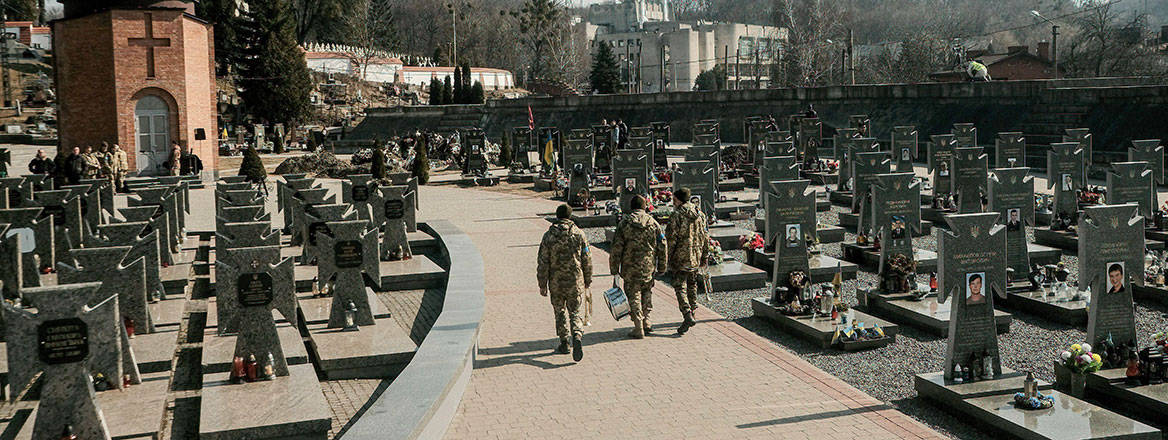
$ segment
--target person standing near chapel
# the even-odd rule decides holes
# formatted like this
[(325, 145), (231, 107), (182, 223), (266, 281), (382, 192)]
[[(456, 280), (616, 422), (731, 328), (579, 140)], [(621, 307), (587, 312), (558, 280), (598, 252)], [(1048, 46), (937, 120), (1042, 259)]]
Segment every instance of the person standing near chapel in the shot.
[(36, 175), (43, 175), (54, 176), (56, 167), (56, 165), (52, 159), (48, 158), (44, 150), (42, 149), (38, 149), (36, 155), (29, 164), (28, 168), (30, 173)]
[(543, 236), (538, 252), (537, 277), (541, 295), (546, 297), (550, 295), (556, 322), (556, 332), (561, 342), (554, 352), (567, 355), (570, 335), (573, 359), (578, 362), (582, 359), (582, 333), (581, 298), (592, 282), (592, 263), (588, 241), (584, 233), (570, 218), (572, 210), (567, 204), (561, 204), (556, 211), (556, 219)]
[(108, 142), (103, 141), (95, 155), (100, 164), (99, 178), (108, 179), (112, 176), (112, 159), (110, 145)]
[(701, 278), (700, 270), (706, 266), (709, 256), (709, 236), (705, 214), (690, 199), (691, 191), (687, 188), (680, 188), (674, 195), (673, 201), (675, 208), (666, 228), (666, 235), (668, 250), (668, 269), (672, 277), (672, 283), (684, 321), (678, 329), (678, 334), (684, 334), (696, 323), (692, 315), (697, 306), (696, 298), (697, 284)]
[(664, 230), (651, 215), (645, 211), (646, 200), (637, 194), (630, 201), (631, 212), (624, 216), (616, 228), (611, 244), (609, 261), (611, 274), (620, 276), (624, 283), (623, 287), (628, 297), (631, 319), (634, 327), (627, 337), (634, 339), (643, 339), (645, 334), (652, 331), (650, 316), (652, 308), (652, 288), (654, 284), (654, 274), (663, 274), (666, 267), (667, 249)]
[(172, 143), (171, 152), (169, 158), (165, 163), (167, 175), (172, 176), (176, 176), (180, 175), (181, 167), (181, 161), (182, 151), (179, 143), (176, 141)]
[(122, 192), (125, 188), (125, 177), (128, 171), (128, 159), (126, 154), (118, 144), (113, 144), (111, 152), (111, 177), (115, 192)]
[(85, 145), (81, 155), (81, 161), (83, 165), (81, 169), (81, 179), (96, 179), (101, 172), (101, 161), (97, 152), (93, 151), (91, 147)]

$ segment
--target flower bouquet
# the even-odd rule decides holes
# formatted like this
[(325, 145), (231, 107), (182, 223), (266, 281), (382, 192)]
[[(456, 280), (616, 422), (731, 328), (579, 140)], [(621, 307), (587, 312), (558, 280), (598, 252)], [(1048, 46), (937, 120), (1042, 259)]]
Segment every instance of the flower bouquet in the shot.
[(712, 238), (708, 241), (709, 265), (716, 265), (721, 264), (724, 260), (724, 254), (720, 242)]
[(1054, 399), (1053, 396), (1044, 395), (1040, 392), (1036, 392), (1036, 395), (1032, 397), (1027, 397), (1023, 392), (1019, 392), (1014, 395), (1014, 404), (1016, 408), (1025, 409), (1044, 409), (1053, 407), (1054, 403)]
[(1081, 344), (1074, 344), (1070, 346), (1069, 350), (1061, 352), (1061, 357), (1064, 366), (1074, 373), (1079, 374), (1085, 374), (1099, 371), (1103, 364), (1101, 356), (1091, 352), (1091, 346), (1086, 343)]
[(739, 237), (739, 241), (742, 248), (751, 251), (763, 248), (765, 243), (761, 235), (757, 233), (748, 233)]

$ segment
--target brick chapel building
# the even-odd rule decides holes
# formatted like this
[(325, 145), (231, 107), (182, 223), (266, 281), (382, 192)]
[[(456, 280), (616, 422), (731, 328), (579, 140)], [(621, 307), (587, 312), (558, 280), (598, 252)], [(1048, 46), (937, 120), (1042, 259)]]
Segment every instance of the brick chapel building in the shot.
[(52, 23), (59, 120), (60, 150), (70, 150), (76, 146), (95, 146), (104, 141), (119, 144), (128, 155), (130, 175), (162, 175), (174, 141), (198, 155), (204, 164), (204, 177), (215, 171), (218, 158), (217, 108), (212, 25), (194, 16), (194, 3), (188, 0), (63, 0), (65, 17)]

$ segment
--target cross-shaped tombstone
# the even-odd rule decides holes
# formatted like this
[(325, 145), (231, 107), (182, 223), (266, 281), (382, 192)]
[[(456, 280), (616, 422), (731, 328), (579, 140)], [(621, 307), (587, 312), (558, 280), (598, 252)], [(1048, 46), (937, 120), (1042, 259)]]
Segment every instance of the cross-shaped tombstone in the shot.
[(1011, 279), (1024, 281), (1031, 269), (1029, 254), (1029, 244), (1025, 227), (1034, 225), (1035, 212), (1034, 199), (1034, 180), (1029, 174), (1030, 169), (1026, 167), (998, 168), (993, 170), (988, 182), (989, 212), (997, 212), (999, 222), (1005, 224), (1007, 265), (1012, 271)]
[(694, 124), (693, 134), (696, 140), (698, 136), (711, 136), (716, 139), (720, 139), (720, 128), (718, 122), (711, 120), (704, 120)]
[(851, 163), (852, 171), (852, 178), (854, 182), (854, 189), (851, 208), (852, 213), (860, 213), (863, 204), (868, 198), (869, 188), (879, 174), (888, 174), (891, 170), (891, 162), (888, 158), (886, 152), (877, 151), (856, 153)]
[(46, 220), (50, 217), (54, 227), (54, 257), (58, 260), (49, 262), (51, 267), (57, 262), (68, 258), (68, 251), (73, 248), (73, 243), (80, 245), (84, 236), (82, 230), (84, 222), (82, 221), (80, 198), (76, 197), (69, 198), (71, 190), (55, 190), (36, 193), (32, 205), (43, 207), (41, 214)]
[(682, 188), (689, 188), (691, 195), (691, 201), (708, 217), (713, 217), (715, 213), (715, 204), (718, 197), (718, 190), (715, 176), (716, 172), (712, 165), (707, 161), (687, 162), (678, 162), (673, 178), (673, 189), (675, 193)]
[(855, 141), (859, 136), (857, 131), (853, 128), (842, 128), (838, 130), (834, 140), (834, 148), (835, 158), (839, 164), (839, 181), (837, 184), (837, 191), (844, 191), (850, 190), (851, 174), (849, 164), (852, 159), (852, 153), (855, 148)]
[[(846, 174), (846, 189), (852, 191), (854, 195), (858, 192), (863, 195), (863, 189), (856, 188), (856, 177), (853, 164), (857, 159), (857, 155), (861, 153), (867, 153), (880, 152), (881, 148), (879, 142), (873, 138), (853, 138), (851, 141), (845, 144), (845, 148), (846, 166), (848, 170)], [(841, 181), (843, 181), (844, 176), (841, 176)]]
[(70, 252), (76, 264), (58, 263), (58, 284), (72, 284), (94, 282), (101, 282), (100, 296), (116, 295), (118, 299), (119, 312), (123, 319), (130, 323), (137, 333), (154, 333), (154, 322), (149, 312), (145, 271), (145, 260), (140, 258), (125, 264), (126, 258), (132, 248), (127, 246), (75, 249)]
[(1146, 220), (1151, 218), (1152, 213), (1155, 208), (1153, 192), (1154, 177), (1146, 162), (1113, 162), (1111, 171), (1107, 175), (1106, 185), (1107, 189), (1107, 204), (1120, 204), (1133, 203), (1138, 205), (1138, 214)]
[(938, 303), (944, 303), (951, 297), (949, 328), (946, 350), (944, 376), (947, 381), (952, 379), (957, 364), (967, 366), (988, 361), (992, 368), (985, 373), (996, 378), (1002, 375), (993, 303), (996, 297), (1006, 298), (1006, 236), (1003, 232), (1004, 227), (997, 224), (998, 213), (950, 214), (946, 218), (952, 232), (936, 228), (938, 247)]
[(1133, 162), (1146, 162), (1153, 175), (1153, 187), (1151, 191), (1152, 199), (1153, 212), (1157, 211), (1159, 206), (1158, 199), (1158, 192), (1155, 186), (1164, 184), (1165, 180), (1164, 163), (1164, 148), (1160, 144), (1160, 139), (1151, 139), (1149, 140), (1133, 140), (1132, 145), (1128, 151), (1128, 161)]
[(171, 243), (172, 252), (178, 252), (178, 246), (183, 239), (182, 228), (179, 218), (182, 214), (179, 208), (179, 203), (176, 193), (176, 188), (155, 186), (135, 190), (136, 199), (132, 197), (129, 200), (129, 207), (148, 206), (159, 206), (165, 213), (169, 228), (168, 235), (163, 238)]
[(860, 230), (866, 222), (871, 225), (871, 229), (881, 240), (879, 274), (887, 275), (888, 262), (898, 255), (902, 255), (912, 261), (916, 258), (912, 240), (913, 236), (921, 232), (920, 189), (914, 173), (889, 173), (885, 172), (875, 176), (870, 188), (871, 208), (867, 210), (871, 215), (861, 215)]
[(667, 160), (666, 151), (670, 144), (670, 130), (671, 124), (667, 122), (653, 122), (650, 124), (653, 143), (655, 151), (654, 156), (655, 166), (666, 166)]
[(1000, 132), (995, 142), (995, 168), (1017, 168), (1026, 166), (1026, 139), (1024, 134), (1020, 132)]
[(269, 213), (265, 212), (263, 205), (253, 205), (251, 206), (233, 206), (221, 208), (216, 217), (216, 226), (217, 230), (221, 230), (226, 224), (232, 223), (255, 222), (262, 222), (271, 223), (271, 217)]
[(234, 355), (245, 359), (253, 355), (265, 366), (270, 358), (276, 376), (285, 376), (289, 375), (286, 359), (282, 349), (272, 312), (276, 309), (295, 328), (297, 323), (293, 260), (287, 258), (280, 260), (280, 248), (275, 246), (232, 249), (216, 257), (216, 296), (218, 332), (222, 335), (237, 333)]
[(100, 301), (92, 301), (100, 287), (100, 283), (85, 283), (29, 289), (24, 293), (39, 305), (36, 314), (7, 303), (0, 304), (8, 330), (9, 383), (14, 392), (9, 394), (10, 400), (17, 401), (38, 379), (42, 386), (32, 438), (38, 440), (60, 439), (66, 426), (71, 426), (73, 436), (90, 439), (111, 439), (96, 394), (93, 377), (101, 373), (113, 388), (122, 389), (124, 355), (120, 341), (126, 337), (121, 325), (115, 295)]
[(9, 229), (4, 233), (6, 239), (15, 238), (21, 254), (21, 267), (23, 282), (23, 287), (33, 287), (40, 286), (40, 270), (44, 267), (52, 267), (55, 256), (54, 236), (55, 230), (50, 219), (42, 218), (41, 213), (43, 208), (21, 208), (15, 209), (0, 210), (0, 223), (10, 225)]
[(0, 282), (2, 282), (2, 292), (3, 299), (16, 299), (20, 298), (24, 275), (21, 264), (20, 241), (19, 234), (8, 235), (11, 225), (0, 223)]
[(978, 146), (977, 139), (977, 130), (974, 124), (970, 123), (957, 123), (953, 125), (952, 133), (957, 145), (957, 147), (970, 148)]
[(532, 167), (528, 158), (527, 153), (533, 150), (533, 130), (529, 127), (513, 127), (511, 133), (511, 143), (516, 154), (514, 160), (520, 164), (524, 169)]
[(1059, 143), (1050, 145), (1051, 149), (1047, 152), (1048, 174), (1047, 186), (1054, 189), (1054, 217), (1064, 219), (1075, 224), (1078, 208), (1078, 190), (1085, 185), (1086, 178), (1083, 165), (1083, 151), (1078, 143)]
[[(786, 140), (773, 141), (767, 141), (762, 152), (761, 160), (765, 160), (766, 157), (787, 156), (798, 157), (798, 152), (793, 141), (792, 142), (787, 135)], [(784, 132), (771, 132), (772, 135), (779, 136)], [(757, 163), (761, 165), (761, 161)]]
[(851, 115), (849, 118), (849, 126), (854, 129), (855, 129), (859, 137), (871, 137), (871, 118), (867, 115)]
[(106, 216), (113, 216), (115, 212), (114, 206), (114, 202), (116, 191), (112, 181), (107, 179), (81, 179), (78, 183), (93, 186), (93, 190), (100, 192), (100, 201), (102, 210)]
[(160, 262), (165, 265), (175, 264), (174, 254), (176, 250), (173, 243), (164, 237), (170, 236), (170, 223), (166, 220), (167, 215), (160, 207), (152, 205), (146, 206), (122, 208), (118, 210), (126, 220), (133, 223), (142, 222), (147, 222), (146, 234), (155, 233), (159, 250)]
[(190, 182), (181, 176), (160, 176), (159, 179), (160, 186), (166, 187), (174, 189), (177, 199), (179, 213), (178, 217), (179, 221), (180, 230), (186, 231), (185, 222), (185, 217), (190, 211)]
[(292, 245), (303, 245), (306, 240), (304, 231), (307, 226), (306, 212), (314, 205), (335, 204), (335, 196), (328, 196), (328, 190), (325, 188), (312, 188), (298, 191), (296, 195), (290, 199), (295, 220), (292, 237)]
[(685, 151), (684, 157), (684, 161), (709, 161), (714, 172), (714, 178), (720, 182), (720, 172), (722, 168), (720, 140), (710, 145), (696, 145), (692, 146)]
[(377, 183), (371, 174), (360, 174), (356, 175), (350, 175), (347, 180), (342, 180), (342, 202), (352, 204), (357, 212), (358, 219), (369, 221), (371, 220), (373, 210), (370, 201), (377, 187)]
[(1093, 137), (1088, 128), (1077, 128), (1075, 129), (1066, 129), (1063, 138), (1063, 143), (1076, 143), (1083, 152), (1083, 175), (1086, 176), (1093, 163)]
[[(768, 181), (771, 190), (764, 195), (765, 228), (764, 237), (767, 248), (794, 248), (801, 245), (803, 250), (801, 267), (806, 267), (807, 261), (806, 245), (808, 241), (814, 241), (816, 234), (816, 212), (815, 193), (813, 189), (809, 189), (810, 181), (806, 180)], [(782, 272), (784, 277), (789, 270)], [(784, 263), (784, 268), (790, 267)]]
[(380, 262), (376, 229), (369, 229), (369, 223), (362, 221), (329, 222), (329, 233), (320, 233), (317, 238), (322, 244), (320, 263), (318, 267), (318, 281), (322, 289), (328, 282), (333, 281), (331, 309), (328, 328), (346, 328), (345, 312), (350, 302), (356, 306), (355, 325), (374, 325), (374, 320), (365, 286), (379, 287), (381, 283), (380, 272)]
[(217, 254), (225, 250), (250, 247), (277, 246), (281, 243), (278, 231), (273, 231), (269, 222), (240, 222), (238, 223), (226, 223), (216, 233)]
[(24, 177), (6, 177), (0, 179), (0, 205), (0, 209), (9, 209), (21, 207), (24, 203), (23, 196), (20, 189), (24, 182)]
[(103, 225), (99, 226), (99, 233), (105, 237), (107, 246), (130, 246), (130, 250), (123, 259), (123, 264), (141, 259), (143, 260), (147, 294), (149, 298), (155, 298), (166, 299), (165, 290), (161, 280), (161, 273), (160, 268), (163, 261), (160, 251), (159, 235), (157, 230), (151, 229), (149, 222), (124, 222)]
[(23, 200), (33, 200), (36, 192), (42, 191), (55, 190), (53, 180), (47, 175), (24, 175), (24, 181), (20, 188)]
[(751, 117), (755, 119), (748, 118), (744, 123), (745, 127), (747, 149), (752, 152), (751, 156), (752, 164), (758, 165), (763, 157), (761, 153), (768, 141), (768, 131), (766, 122), (759, 117)]
[(649, 190), (649, 164), (646, 154), (640, 150), (617, 150), (613, 157), (612, 174), (612, 182), (614, 194), (618, 194), (621, 212), (626, 213), (631, 213), (631, 201), (633, 197), (639, 195), (648, 198)]
[(415, 213), (413, 204), (416, 194), (414, 190), (408, 186), (389, 186), (379, 188), (374, 204), (375, 211), (374, 216), (376, 229), (385, 229), (384, 237), (381, 247), (381, 258), (386, 260), (401, 259), (412, 257), (412, 250), (409, 245), (407, 233), (409, 229), (408, 225), (415, 222)]
[(959, 213), (974, 213), (982, 211), (982, 200), (986, 192), (988, 173), (988, 155), (984, 154), (982, 147), (957, 147), (953, 152), (951, 169), (953, 170), (952, 188), (951, 192), (955, 195)]
[(294, 178), (286, 175), (284, 181), (277, 188), (277, 199), (278, 209), (282, 212), (284, 221), (284, 227), (286, 231), (296, 231), (295, 222), (297, 218), (295, 200), (300, 198), (299, 193), (315, 186), (315, 179), (305, 178)]
[(610, 154), (616, 147), (612, 137), (612, 127), (605, 125), (592, 125), (590, 140), (597, 155), (596, 160), (597, 167), (602, 168), (610, 165)]
[(464, 136), (465, 150), (464, 148), (465, 158), (463, 173), (467, 174), (486, 175), (488, 166), (485, 149), (486, 145), (485, 135), (481, 129), (473, 129), (467, 131)]
[(264, 205), (264, 200), (263, 195), (259, 190), (253, 189), (216, 192), (216, 208), (221, 209), (234, 206), (243, 206)]
[(627, 148), (633, 150), (637, 150), (644, 153), (647, 163), (647, 169), (653, 170), (655, 161), (654, 157), (655, 153), (651, 136), (645, 135), (647, 136), (631, 137), (629, 139)]
[[(799, 165), (795, 156), (778, 156), (764, 158), (760, 170), (760, 190), (761, 194), (765, 194), (771, 189), (767, 182), (778, 181), (795, 180), (799, 178), (800, 172)], [(760, 194), (760, 198), (764, 197)]]
[(799, 148), (800, 152), (803, 156), (803, 164), (818, 162), (820, 154), (819, 150), (822, 142), (822, 122), (817, 119), (811, 119), (805, 118), (800, 120), (799, 125)]
[(914, 172), (913, 163), (918, 154), (918, 140), (919, 134), (915, 126), (897, 126), (893, 128), (891, 135), (896, 172)]
[(1088, 320), (1087, 341), (1097, 347), (1101, 341), (1110, 338), (1117, 344), (1131, 344), (1134, 348), (1136, 340), (1132, 285), (1144, 285), (1144, 220), (1137, 212), (1138, 208), (1135, 204), (1086, 207), (1079, 228), (1079, 289), (1091, 291), (1091, 297)]
[(567, 174), (569, 185), (567, 199), (568, 203), (574, 205), (581, 202), (578, 198), (579, 190), (588, 188), (594, 173), (593, 165), (594, 153), (592, 144), (588, 140), (568, 139), (564, 147), (564, 154), (565, 170)]
[[(92, 231), (99, 225), (105, 223), (104, 212), (102, 205), (100, 186), (94, 185), (83, 184), (81, 185), (72, 185), (62, 186), (61, 189), (70, 191), (69, 199), (76, 197), (79, 198), (81, 214), (81, 218), (85, 224), (82, 230), (82, 239)], [(79, 245), (81, 242), (74, 241)]]
[(953, 151), (956, 146), (956, 141), (952, 135), (932, 135), (931, 141), (928, 145), (928, 166), (933, 184), (934, 191), (934, 198), (937, 199), (950, 195), (952, 178), (950, 168)]
[(346, 220), (355, 219), (356, 215), (349, 204), (319, 204), (305, 208), (303, 228), (301, 232), (306, 238), (302, 247), (301, 264), (309, 264), (320, 256), (318, 238), (320, 233), (328, 233), (328, 223)]

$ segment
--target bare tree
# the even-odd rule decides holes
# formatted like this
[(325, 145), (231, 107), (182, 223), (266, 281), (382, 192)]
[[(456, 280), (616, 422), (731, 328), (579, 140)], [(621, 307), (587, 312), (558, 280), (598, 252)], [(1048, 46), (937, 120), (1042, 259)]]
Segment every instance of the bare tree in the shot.
[(788, 41), (779, 64), (773, 74), (778, 86), (817, 86), (833, 83), (832, 72), (838, 68), (842, 72), (842, 57), (847, 31), (843, 24), (846, 20), (845, 12), (838, 2), (827, 0), (775, 0), (773, 6), (774, 21), (777, 26), (788, 29)]
[(1164, 56), (1145, 44), (1149, 36), (1145, 30), (1147, 16), (1138, 13), (1126, 20), (1111, 3), (1100, 0), (1088, 0), (1083, 6), (1085, 13), (1076, 16), (1071, 20), (1074, 30), (1067, 48), (1065, 62), (1061, 63), (1068, 76), (1088, 76), (1163, 75)]
[(392, 9), (388, 7), (389, 0), (360, 0), (357, 8), (346, 15), (345, 24), (348, 29), (346, 42), (353, 48), (348, 54), (350, 61), (358, 66), (360, 79), (367, 80), (367, 69), (372, 60), (395, 48), (394, 36), (395, 17)]

